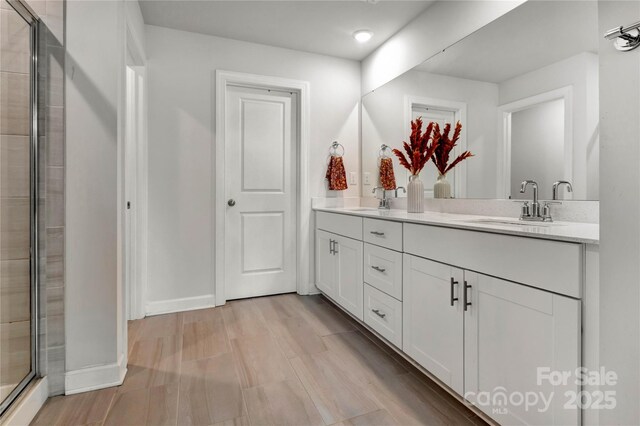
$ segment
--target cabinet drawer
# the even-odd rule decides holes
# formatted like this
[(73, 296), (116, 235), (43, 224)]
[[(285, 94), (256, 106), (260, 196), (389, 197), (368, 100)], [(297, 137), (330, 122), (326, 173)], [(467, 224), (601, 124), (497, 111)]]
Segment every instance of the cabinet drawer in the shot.
[(364, 241), (373, 244), (389, 248), (398, 251), (402, 251), (403, 247), (402, 223), (390, 221), (365, 218), (363, 227), (364, 229)]
[(399, 300), (402, 300), (402, 253), (369, 244), (365, 244), (364, 249), (364, 282), (385, 293)]
[(320, 211), (316, 212), (316, 228), (358, 240), (362, 240), (362, 223), (363, 219), (359, 217), (342, 214), (329, 213)]
[(402, 348), (402, 303), (395, 299), (366, 284), (364, 285), (364, 322), (386, 339), (399, 348)]
[(405, 252), (469, 270), (498, 277), (576, 298), (581, 298), (582, 262), (582, 246), (578, 244), (457, 229), (425, 225), (404, 224), (404, 242)]

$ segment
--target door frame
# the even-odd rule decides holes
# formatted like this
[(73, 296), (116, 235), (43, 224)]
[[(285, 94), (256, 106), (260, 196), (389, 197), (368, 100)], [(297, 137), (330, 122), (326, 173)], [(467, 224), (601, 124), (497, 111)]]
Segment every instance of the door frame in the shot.
[[(148, 234), (147, 230), (148, 156), (147, 126), (147, 94), (146, 61), (142, 48), (127, 24), (126, 39), (124, 86), (125, 96), (125, 121), (122, 151), (122, 184), (121, 209), (123, 215), (122, 222), (122, 278), (124, 286), (124, 312), (126, 320), (145, 318), (146, 312), (147, 266)], [(135, 157), (132, 165), (128, 160), (129, 147), (133, 149)], [(130, 225), (132, 227), (131, 240), (127, 239)], [(128, 212), (127, 202), (131, 202), (133, 208)], [(127, 271), (133, 261), (133, 266), (130, 275)], [(129, 108), (132, 104), (136, 110)], [(131, 176), (135, 181), (131, 183)]]
[[(412, 120), (412, 114), (414, 106), (441, 110), (454, 112), (454, 121), (460, 121), (462, 127), (459, 139), (453, 151), (455, 157), (467, 150), (467, 131), (466, 129), (467, 103), (429, 97), (424, 97), (405, 95), (404, 103), (405, 109), (404, 113), (405, 123), (404, 127), (405, 131), (405, 140), (408, 141), (412, 131), (408, 125)], [(454, 198), (466, 198), (467, 170), (465, 161), (453, 169), (454, 179)], [(425, 189), (425, 193), (433, 197), (433, 187)]]
[[(512, 143), (511, 136), (511, 114), (547, 102), (563, 99), (565, 116), (564, 121), (564, 179), (573, 182), (573, 93), (572, 86), (567, 86), (524, 98), (498, 106), (498, 170), (497, 193), (498, 198), (508, 199), (511, 194), (511, 147)], [(567, 192), (566, 199), (572, 199), (572, 194)]]
[(225, 277), (225, 264), (226, 186), (225, 154), (227, 93), (229, 86), (241, 86), (265, 89), (274, 89), (295, 92), (299, 97), (297, 105), (298, 135), (297, 157), (296, 230), (296, 285), (298, 294), (307, 294), (311, 293), (310, 282), (310, 255), (312, 251), (310, 234), (311, 206), (308, 183), (310, 132), (310, 83), (305, 81), (221, 70), (216, 70), (214, 74), (215, 84), (215, 147), (212, 151), (214, 156), (215, 172), (212, 176), (212, 203), (212, 225), (213, 232), (212, 239), (215, 243), (212, 262), (215, 268), (214, 275), (214, 289), (215, 305), (220, 306), (226, 304)]

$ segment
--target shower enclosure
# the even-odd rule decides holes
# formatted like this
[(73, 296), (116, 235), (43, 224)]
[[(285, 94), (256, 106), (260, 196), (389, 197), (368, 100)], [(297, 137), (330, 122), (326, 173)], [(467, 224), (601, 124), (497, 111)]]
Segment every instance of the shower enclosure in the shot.
[(0, 215), (0, 416), (37, 374), (37, 308), (37, 218), (38, 212), (37, 181), (37, 82), (37, 17), (21, 0), (0, 0)]

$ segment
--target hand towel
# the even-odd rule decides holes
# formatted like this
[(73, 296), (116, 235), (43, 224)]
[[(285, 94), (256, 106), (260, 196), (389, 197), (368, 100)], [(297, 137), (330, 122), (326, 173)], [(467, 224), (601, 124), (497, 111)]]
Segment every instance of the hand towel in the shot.
[(392, 190), (396, 189), (396, 182), (393, 167), (393, 162), (392, 158), (384, 157), (380, 159), (380, 163), (379, 172), (381, 186), (386, 190)]
[(344, 190), (348, 189), (345, 170), (342, 157), (335, 155), (331, 155), (326, 175), (326, 179), (328, 179), (329, 185), (329, 190)]

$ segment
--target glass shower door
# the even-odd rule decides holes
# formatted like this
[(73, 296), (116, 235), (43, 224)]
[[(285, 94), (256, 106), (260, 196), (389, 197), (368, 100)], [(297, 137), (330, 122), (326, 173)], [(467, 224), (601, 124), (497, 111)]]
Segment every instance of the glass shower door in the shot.
[(31, 253), (36, 253), (35, 240), (36, 195), (35, 150), (36, 121), (35, 96), (36, 91), (35, 74), (35, 57), (36, 23), (29, 10), (19, 2), (0, 0), (0, 415), (35, 375), (36, 312), (35, 261)]

